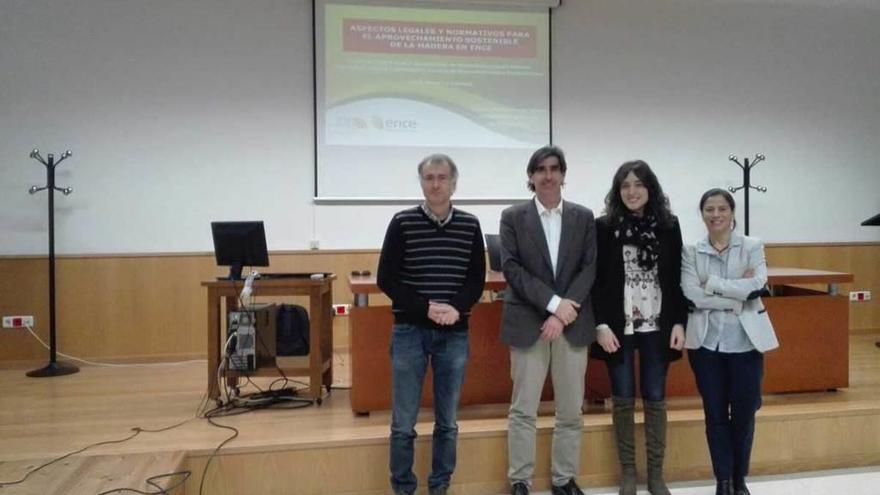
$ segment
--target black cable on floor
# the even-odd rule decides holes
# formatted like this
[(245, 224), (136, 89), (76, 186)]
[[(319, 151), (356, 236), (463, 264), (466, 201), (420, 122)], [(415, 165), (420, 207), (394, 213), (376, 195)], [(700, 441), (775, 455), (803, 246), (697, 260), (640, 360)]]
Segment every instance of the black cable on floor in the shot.
[[(207, 461), (203, 470), (199, 488), (199, 495), (203, 495), (206, 476), (210, 465), (223, 446), (238, 437), (239, 432), (237, 428), (215, 422), (214, 418), (219, 418), (244, 414), (257, 410), (270, 408), (277, 409), (295, 409), (312, 406), (313, 400), (294, 397), (296, 391), (292, 389), (282, 389), (283, 390), (269, 390), (232, 398), (225, 404), (205, 412), (203, 417), (213, 426), (232, 431), (231, 435), (222, 441), (212, 452)], [(281, 395), (286, 390), (292, 395)], [(255, 403), (248, 403), (252, 400), (263, 401)]]
[[(163, 432), (180, 426), (197, 418), (191, 418), (170, 426), (157, 429), (148, 429), (140, 427), (135, 427), (131, 429), (132, 433), (124, 438), (93, 443), (79, 449), (60, 456), (41, 465), (27, 472), (21, 479), (10, 482), (0, 482), (0, 488), (20, 484), (27, 480), (33, 474), (49, 466), (75, 455), (96, 447), (107, 445), (124, 443), (136, 437), (141, 433), (154, 433)], [(158, 476), (169, 476), (167, 474)]]
[(237, 438), (239, 434), (239, 430), (233, 427), (216, 423), (211, 415), (211, 410), (205, 414), (205, 417), (210, 424), (216, 427), (229, 430), (233, 432), (230, 436), (225, 439), (213, 450), (206, 463), (202, 475), (199, 487), (199, 495), (203, 495), (204, 484), (209, 466), (221, 448), (228, 443)]
[[(183, 484), (193, 473), (189, 470), (174, 472), (157, 475), (147, 478), (146, 484), (154, 487), (158, 490), (149, 492), (131, 488), (117, 488), (101, 492), (96, 495), (108, 495), (114, 493), (134, 493), (142, 495), (167, 495)], [(178, 481), (167, 488), (163, 488), (156, 482), (159, 480), (176, 477), (177, 476), (182, 477)]]

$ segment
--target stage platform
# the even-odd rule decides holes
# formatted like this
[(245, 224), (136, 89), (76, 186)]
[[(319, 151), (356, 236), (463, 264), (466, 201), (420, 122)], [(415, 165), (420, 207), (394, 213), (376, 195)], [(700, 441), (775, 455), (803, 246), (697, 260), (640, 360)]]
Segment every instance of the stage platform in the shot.
[[(149, 492), (158, 491), (144, 482), (149, 477), (174, 471), (189, 471), (193, 474), (171, 494), (198, 494), (204, 466), (214, 450), (231, 432), (194, 417), (207, 389), (204, 362), (172, 366), (109, 368), (85, 366), (79, 374), (49, 379), (25, 378), (23, 369), (0, 369), (3, 391), (0, 395), (0, 482), (14, 481), (43, 462), (96, 442), (122, 439), (133, 434), (132, 428), (159, 429), (189, 420), (179, 427), (160, 433), (142, 432), (127, 442), (98, 446), (40, 470), (22, 484), (0, 488), (0, 494), (94, 494), (116, 488), (133, 488)], [(388, 493), (387, 470), (389, 413), (353, 416), (346, 389), (335, 389), (322, 405), (295, 410), (262, 410), (215, 421), (239, 429), (239, 436), (222, 448), (208, 470), (202, 493), (214, 495), (347, 493), (354, 494)], [(880, 350), (873, 344), (880, 334), (854, 334), (850, 340), (850, 388), (831, 392), (767, 395), (759, 415), (753, 457), (753, 474), (768, 474), (880, 464)], [(506, 404), (465, 407), (460, 416), (459, 463), (451, 493), (461, 495), (506, 493)], [(711, 478), (698, 397), (671, 399), (666, 474), (671, 481)], [(589, 487), (614, 485), (617, 476), (610, 410), (605, 404), (590, 404), (584, 415), (581, 485)], [(536, 489), (547, 489), (552, 407), (547, 404), (539, 421)], [(417, 472), (423, 481), (429, 467), (431, 414), (424, 410), (418, 427)], [(639, 427), (639, 471), (644, 478), (643, 430)], [(174, 478), (158, 482), (166, 487), (174, 483)]]

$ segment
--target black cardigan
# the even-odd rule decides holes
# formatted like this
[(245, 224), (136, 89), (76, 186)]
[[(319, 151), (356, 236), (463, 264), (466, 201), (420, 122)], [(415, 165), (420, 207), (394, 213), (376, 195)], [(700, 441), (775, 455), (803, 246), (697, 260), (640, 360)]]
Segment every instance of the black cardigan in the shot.
[[(592, 302), (597, 325), (604, 323), (610, 327), (622, 344), (625, 319), (623, 307), (625, 274), (621, 243), (615, 237), (607, 215), (596, 219), (597, 237), (597, 275), (592, 291)], [(681, 232), (677, 218), (673, 217), (671, 225), (665, 228), (660, 227), (657, 232), (660, 248), (658, 263), (658, 273), (661, 291), (661, 311), (659, 319), (660, 330), (665, 343), (669, 341), (672, 328), (676, 323), (686, 327), (687, 315), (687, 302), (680, 287), (681, 273), (681, 255), (682, 247)], [(590, 352), (592, 357), (607, 361), (615, 362), (620, 360), (621, 352), (607, 354), (598, 343), (593, 343)], [(669, 361), (677, 360), (682, 356), (680, 351), (668, 348), (667, 357)]]

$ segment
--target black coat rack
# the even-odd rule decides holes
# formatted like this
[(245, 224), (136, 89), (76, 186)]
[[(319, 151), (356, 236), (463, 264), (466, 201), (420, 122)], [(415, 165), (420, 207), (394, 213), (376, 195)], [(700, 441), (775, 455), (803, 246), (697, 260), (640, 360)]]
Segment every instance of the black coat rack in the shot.
[(754, 189), (759, 192), (765, 193), (768, 189), (763, 186), (755, 186), (751, 184), (751, 169), (759, 163), (765, 160), (765, 156), (759, 152), (750, 163), (749, 157), (744, 159), (742, 164), (736, 155), (729, 155), (728, 160), (733, 162), (741, 168), (743, 172), (743, 183), (741, 186), (728, 188), (731, 193), (735, 193), (741, 189), (744, 189), (744, 213), (745, 235), (749, 235), (749, 195), (750, 189)]
[(78, 372), (80, 368), (71, 364), (57, 361), (55, 301), (55, 261), (54, 238), (54, 192), (58, 191), (68, 196), (72, 191), (71, 187), (60, 188), (55, 186), (55, 167), (72, 155), (70, 150), (65, 151), (56, 163), (54, 154), (48, 154), (45, 161), (41, 155), (38, 149), (33, 149), (30, 154), (30, 158), (37, 160), (46, 167), (47, 177), (47, 184), (41, 187), (33, 186), (29, 189), (29, 194), (34, 194), (43, 190), (48, 190), (49, 265), (49, 307), (50, 315), (49, 338), (49, 363), (43, 367), (25, 373), (30, 377), (47, 377), (67, 375)]

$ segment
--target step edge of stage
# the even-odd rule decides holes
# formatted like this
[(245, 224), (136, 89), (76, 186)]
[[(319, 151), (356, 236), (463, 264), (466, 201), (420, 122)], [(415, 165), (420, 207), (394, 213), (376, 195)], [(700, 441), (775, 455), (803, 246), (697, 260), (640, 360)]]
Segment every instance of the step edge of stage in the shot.
[[(757, 412), (756, 422), (774, 422), (823, 418), (832, 415), (837, 417), (867, 416), (880, 414), (880, 399), (846, 404), (832, 403), (819, 410), (816, 409), (816, 404), (780, 405), (768, 405)], [(271, 452), (320, 448), (341, 448), (361, 445), (365, 446), (388, 443), (388, 425), (376, 425), (373, 432), (359, 433), (358, 438), (343, 438), (320, 440), (308, 440), (300, 442), (285, 442), (276, 444), (230, 445), (223, 448), (222, 455), (250, 454), (256, 452)], [(503, 417), (494, 418), (459, 419), (459, 439), (507, 436), (507, 424)], [(684, 427), (703, 424), (702, 409), (670, 409), (668, 413), (668, 424), (672, 427)], [(610, 412), (584, 414), (583, 432), (589, 432), (610, 430), (612, 426)], [(417, 442), (430, 442), (433, 423), (429, 421), (420, 421), (416, 428), (418, 433)], [(554, 416), (539, 416), (537, 424), (538, 434), (551, 434), (554, 424)], [(210, 455), (214, 448), (196, 448), (188, 449), (189, 457), (200, 457)], [(643, 414), (637, 411), (636, 424), (643, 424)], [(789, 410), (796, 406), (802, 406), (811, 410)]]

